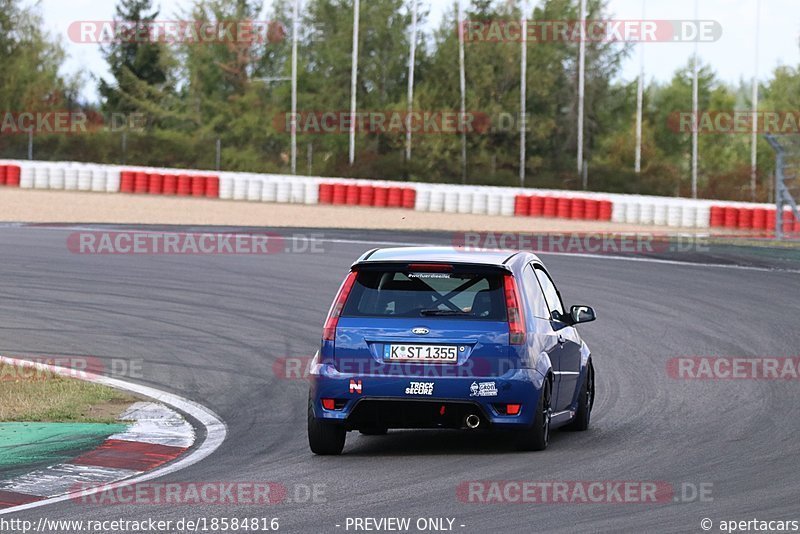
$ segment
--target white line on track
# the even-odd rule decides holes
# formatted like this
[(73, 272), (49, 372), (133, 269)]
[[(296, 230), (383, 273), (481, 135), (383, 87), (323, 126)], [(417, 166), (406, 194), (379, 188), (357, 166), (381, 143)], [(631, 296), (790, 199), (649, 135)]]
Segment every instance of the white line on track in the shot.
[[(787, 273), (800, 274), (800, 270), (727, 264), (707, 263), (640, 257), (620, 256), (563, 252), (545, 252), (529, 251), (537, 255), (544, 256), (556, 256), (650, 263), (689, 267), (716, 268), (772, 273)], [(437, 246), (436, 244), (415, 242), (361, 239), (323, 238), (319, 241), (334, 243), (401, 246)], [(121, 232), (127, 229), (114, 229), (107, 227), (83, 226), (78, 224), (69, 226), (36, 226), (35, 229), (44, 230), (110, 232), (114, 231)], [(206, 233), (213, 234), (222, 233), (233, 236), (249, 236), (253, 233), (214, 231), (205, 230), (194, 232), (151, 229), (144, 228), (126, 231), (137, 231), (145, 233), (166, 233), (182, 235), (193, 233), (201, 234)], [(262, 230), (272, 232), (297, 230), (296, 228), (288, 227), (266, 227)], [(28, 228), (24, 223), (6, 223), (10, 226)], [(333, 229), (329, 228), (303, 228), (303, 230), (316, 230), (323, 231)], [(345, 229), (332, 228), (335, 230), (349, 230)], [(397, 230), (401, 232), (406, 230)]]
[(184, 469), (206, 458), (220, 447), (227, 435), (227, 426), (212, 410), (185, 398), (147, 386), (132, 383), (117, 379), (37, 362), (7, 357), (0, 355), (0, 363), (18, 366), (30, 367), (64, 376), (76, 378), (141, 395), (153, 399), (187, 414), (197, 420), (206, 430), (205, 440), (174, 462), (132, 478), (107, 485), (62, 495), (27, 504), (0, 510), (0, 515), (22, 511), (68, 500), (77, 496), (90, 495), (104, 491), (110, 487), (118, 488), (161, 477)]

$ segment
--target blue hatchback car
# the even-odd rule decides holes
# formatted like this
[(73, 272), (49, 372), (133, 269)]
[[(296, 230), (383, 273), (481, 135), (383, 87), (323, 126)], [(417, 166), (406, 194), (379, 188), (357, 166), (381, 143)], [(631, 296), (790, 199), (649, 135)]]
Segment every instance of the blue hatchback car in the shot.
[(331, 307), (324, 326), (321, 347), (311, 364), (311, 382), (308, 406), (308, 437), (311, 450), (317, 454), (341, 454), (348, 431), (357, 430), (364, 434), (385, 434), (389, 428), (412, 428), (489, 429), (514, 431), (521, 450), (545, 450), (552, 428), (568, 426), (580, 431), (588, 429), (595, 391), (594, 369), (590, 352), (574, 325), (595, 320), (595, 311), (589, 306), (573, 306), (567, 312), (553, 279), (537, 256), (523, 251), (477, 250), (439, 247), (377, 248), (362, 255), (352, 266)]

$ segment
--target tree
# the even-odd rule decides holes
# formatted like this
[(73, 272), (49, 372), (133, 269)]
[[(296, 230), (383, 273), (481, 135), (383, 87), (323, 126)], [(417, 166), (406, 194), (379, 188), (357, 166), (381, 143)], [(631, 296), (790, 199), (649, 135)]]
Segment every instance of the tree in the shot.
[(103, 47), (103, 53), (115, 81), (109, 82), (100, 78), (98, 90), (103, 101), (103, 111), (128, 113), (142, 110), (142, 100), (158, 100), (168, 81), (168, 60), (165, 47), (162, 43), (139, 39), (139, 30), (145, 29), (157, 19), (159, 12), (153, 9), (151, 0), (119, 0), (114, 19), (115, 25), (125, 25), (126, 31), (118, 32), (119, 38)]
[(43, 23), (41, 16), (35, 7), (25, 7), (20, 0), (0, 0), (0, 57), (2, 57), (2, 74), (0, 78), (0, 110), (15, 112), (44, 110), (60, 106), (74, 100), (78, 79), (66, 80), (59, 75), (58, 71), (64, 59), (64, 52), (61, 46), (46, 33), (41, 30)]

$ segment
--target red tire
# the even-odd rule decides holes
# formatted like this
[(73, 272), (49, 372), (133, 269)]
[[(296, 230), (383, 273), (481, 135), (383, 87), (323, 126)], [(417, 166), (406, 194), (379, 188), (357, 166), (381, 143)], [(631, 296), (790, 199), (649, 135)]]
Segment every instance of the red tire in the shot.
[(375, 186), (374, 195), (373, 206), (378, 207), (386, 207), (388, 203), (388, 188)]
[(148, 192), (149, 182), (149, 174), (144, 172), (136, 172), (134, 180), (134, 193), (141, 194)]
[(183, 174), (177, 176), (177, 190), (176, 192), (178, 196), (188, 196), (191, 194), (192, 186), (192, 177), (188, 175)]
[(325, 183), (321, 183), (319, 186), (319, 200), (318, 200), (320, 204), (332, 204), (333, 200), (333, 184)]
[(342, 205), (346, 203), (346, 199), (347, 185), (338, 183), (333, 186), (332, 204), (337, 205)]
[(205, 196), (206, 188), (206, 180), (205, 176), (191, 176), (191, 195), (195, 197), (201, 197)]
[(586, 204), (585, 199), (575, 198), (571, 200), (570, 211), (570, 219), (576, 219), (581, 220), (585, 218)]
[(544, 197), (534, 195), (530, 197), (529, 202), (529, 216), (536, 217), (541, 217), (543, 213), (544, 205)]
[(530, 197), (523, 195), (516, 195), (515, 199), (514, 214), (516, 216), (528, 216), (530, 212)]
[(172, 174), (164, 175), (162, 187), (162, 194), (167, 195), (175, 195), (177, 192), (177, 183), (178, 179), (177, 175)]
[(547, 196), (543, 198), (543, 209), (542, 213), (544, 217), (555, 217), (557, 212), (557, 199), (554, 197)]
[(416, 190), (413, 188), (404, 188), (402, 191), (402, 207), (406, 209), (414, 209), (416, 201)]
[(158, 195), (162, 194), (163, 190), (163, 174), (153, 173), (149, 177), (148, 190), (148, 194), (154, 194)]
[(135, 173), (131, 171), (122, 171), (120, 174), (120, 193), (133, 193), (134, 191)]
[(219, 176), (207, 176), (206, 179), (206, 183), (205, 196), (208, 198), (219, 198)]
[(402, 206), (402, 189), (398, 187), (390, 187), (388, 191), (387, 203), (387, 207), (391, 207), (396, 208)]

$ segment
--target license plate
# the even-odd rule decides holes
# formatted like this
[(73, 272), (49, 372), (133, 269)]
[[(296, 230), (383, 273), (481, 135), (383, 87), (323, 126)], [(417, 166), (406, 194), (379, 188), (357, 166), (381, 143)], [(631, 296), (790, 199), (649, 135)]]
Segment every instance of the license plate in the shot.
[(384, 350), (384, 360), (391, 361), (417, 362), (436, 363), (446, 363), (453, 364), (457, 363), (457, 346), (426, 345), (386, 344)]

